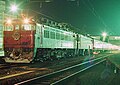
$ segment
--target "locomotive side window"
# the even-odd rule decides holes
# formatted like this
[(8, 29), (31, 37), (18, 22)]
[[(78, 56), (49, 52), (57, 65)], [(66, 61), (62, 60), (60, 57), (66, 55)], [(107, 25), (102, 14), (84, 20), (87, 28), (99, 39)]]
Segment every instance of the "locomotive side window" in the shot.
[(56, 33), (56, 39), (58, 39), (59, 41), (60, 37), (60, 33)]
[(48, 30), (44, 30), (44, 36), (45, 38), (49, 38), (49, 31)]
[(55, 39), (55, 32), (50, 32), (50, 35), (51, 39)]

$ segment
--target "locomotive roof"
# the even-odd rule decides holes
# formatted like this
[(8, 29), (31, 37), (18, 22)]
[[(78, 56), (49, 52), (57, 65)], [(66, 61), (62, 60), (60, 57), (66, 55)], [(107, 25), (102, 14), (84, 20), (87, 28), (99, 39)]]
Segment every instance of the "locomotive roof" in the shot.
[[(19, 19), (13, 19), (11, 20), (11, 24), (24, 24), (23, 20), (25, 19), (21, 19), (17, 18)], [(36, 24), (34, 21), (30, 20), (29, 23), (30, 24)], [(8, 24), (6, 20), (5, 24)]]

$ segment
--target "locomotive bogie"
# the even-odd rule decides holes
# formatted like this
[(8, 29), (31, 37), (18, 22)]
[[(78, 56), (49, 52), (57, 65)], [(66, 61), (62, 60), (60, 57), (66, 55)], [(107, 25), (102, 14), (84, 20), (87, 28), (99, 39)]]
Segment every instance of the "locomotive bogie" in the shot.
[(33, 49), (27, 48), (10, 48), (12, 49), (7, 48), (6, 47), (5, 52), (6, 57), (4, 58), (6, 62), (11, 63), (30, 63), (32, 61), (33, 57)]
[(37, 50), (37, 54), (35, 58), (34, 57), (34, 61), (38, 61), (42, 62), (50, 60), (50, 61), (55, 60), (63, 59), (68, 58), (74, 57), (75, 53), (75, 49), (71, 49), (59, 48), (53, 48), (55, 49), (47, 48), (38, 48)]

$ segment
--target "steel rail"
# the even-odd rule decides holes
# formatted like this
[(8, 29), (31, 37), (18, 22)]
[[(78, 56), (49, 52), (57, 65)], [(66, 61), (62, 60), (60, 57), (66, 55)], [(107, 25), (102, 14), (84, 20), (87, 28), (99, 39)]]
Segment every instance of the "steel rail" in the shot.
[[(88, 69), (89, 68), (93, 67), (95, 65), (99, 64), (101, 62), (105, 61), (107, 59), (104, 59), (110, 55), (106, 55), (108, 56), (101, 57), (87, 61), (73, 66), (63, 69), (62, 69), (58, 71), (57, 71), (44, 75), (33, 78), (27, 80), (14, 84), (15, 85), (19, 85), (28, 83), (36, 80), (39, 79), (49, 76), (62, 72), (67, 71), (65, 70), (69, 70), (76, 67), (89, 63), (95, 61), (102, 59), (101, 61), (87, 67), (79, 71), (74, 74), (71, 74), (71, 76), (77, 74), (79, 72), (81, 72)], [(60, 79), (58, 82), (61, 81)], [(66, 76), (66, 78), (67, 78), (67, 77)], [(57, 83), (57, 82), (56, 81), (56, 83)], [(54, 83), (53, 82), (53, 84), (54, 84)]]
[(107, 59), (104, 59), (96, 63), (85, 68), (81, 70), (70, 75), (59, 80), (54, 82), (54, 83), (49, 84), (51, 85), (56, 85), (61, 82), (67, 79), (76, 75), (76, 74), (80, 74), (79, 73), (84, 71), (100, 63), (105, 61)]

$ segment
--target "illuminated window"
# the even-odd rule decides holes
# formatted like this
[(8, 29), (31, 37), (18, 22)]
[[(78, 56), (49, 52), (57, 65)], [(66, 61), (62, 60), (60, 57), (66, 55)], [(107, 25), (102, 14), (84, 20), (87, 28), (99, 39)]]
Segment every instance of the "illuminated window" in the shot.
[(27, 24), (25, 24), (24, 26), (23, 24), (23, 29), (26, 30), (31, 30), (31, 26)]
[(5, 26), (5, 31), (13, 31), (14, 26), (12, 25), (9, 25)]
[(15, 28), (15, 30), (19, 30), (19, 25), (16, 25)]
[(35, 30), (35, 26), (30, 24), (26, 24), (22, 25), (22, 30)]

